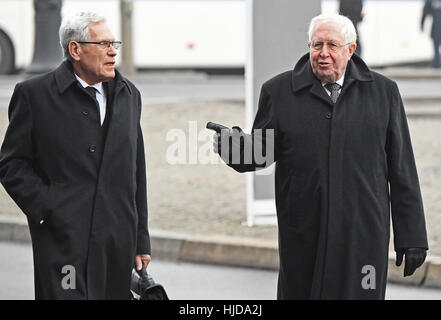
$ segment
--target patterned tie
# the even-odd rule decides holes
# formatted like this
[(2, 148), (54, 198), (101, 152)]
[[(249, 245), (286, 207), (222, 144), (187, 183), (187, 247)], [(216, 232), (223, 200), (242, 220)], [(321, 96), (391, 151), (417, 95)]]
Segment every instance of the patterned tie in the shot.
[(335, 83), (328, 83), (324, 86), (331, 92), (331, 101), (332, 99), (333, 103), (336, 103), (337, 99), (339, 95), (338, 90), (342, 87), (339, 84)]

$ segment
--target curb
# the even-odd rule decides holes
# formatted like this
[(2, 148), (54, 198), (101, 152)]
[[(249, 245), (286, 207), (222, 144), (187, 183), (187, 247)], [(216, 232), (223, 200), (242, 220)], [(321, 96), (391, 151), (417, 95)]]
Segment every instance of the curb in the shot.
[(27, 223), (17, 219), (12, 219), (10, 218), (6, 219), (2, 218), (0, 221), (0, 241), (9, 241), (23, 243), (30, 243), (31, 239)]
[(221, 235), (215, 236), (195, 236), (165, 232), (164, 231), (152, 230), (150, 233), (151, 245), (154, 250), (153, 254), (155, 258), (177, 261), (194, 262), (256, 268), (274, 270), (278, 270), (278, 254), (277, 245), (274, 241), (225, 236)]
[[(273, 270), (279, 270), (279, 259), (277, 241), (225, 236), (224, 235), (198, 236), (155, 230), (150, 231), (151, 244), (154, 249), (153, 258), (175, 261), (204, 263)], [(431, 288), (441, 288), (441, 257), (429, 255), (423, 265), (417, 269), (414, 275), (404, 278), (403, 274), (404, 264), (400, 267), (395, 267), (395, 252), (389, 252), (388, 282)], [(7, 241), (23, 243), (30, 243), (31, 240), (27, 223), (20, 220), (2, 218), (0, 222), (0, 241)]]

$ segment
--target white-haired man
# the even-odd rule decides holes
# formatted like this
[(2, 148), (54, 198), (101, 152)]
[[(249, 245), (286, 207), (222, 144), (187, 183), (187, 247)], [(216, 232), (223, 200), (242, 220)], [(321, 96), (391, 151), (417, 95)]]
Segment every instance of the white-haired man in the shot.
[(143, 262), (146, 267), (150, 260), (150, 244), (147, 221), (146, 176), (143, 139), (140, 125), (141, 97), (135, 86), (115, 69), (115, 56), (121, 43), (115, 40), (103, 17), (91, 12), (82, 12), (66, 17), (60, 28), (60, 40), (66, 60), (54, 71), (17, 84), (10, 102), (9, 111), (10, 121), (0, 153), (0, 180), (8, 193), (27, 216), (32, 240), (34, 261), (35, 299), (130, 299), (131, 271), (134, 263), (139, 270)]
[[(253, 141), (253, 147), (260, 149), (269, 144), (264, 137), (274, 137), (274, 157), (268, 157), (276, 161), (275, 185), (278, 222), (280, 266), (278, 289), (278, 299), (384, 299), (387, 276), (391, 208), (394, 232), (394, 243), (397, 254), (397, 265), (401, 264), (405, 255), (405, 276), (411, 275), (424, 261), (428, 247), (423, 208), (415, 163), (405, 114), (397, 85), (392, 81), (370, 70), (359, 56), (353, 54), (356, 48), (356, 35), (354, 27), (348, 18), (338, 15), (321, 15), (312, 19), (309, 31), (309, 52), (299, 59), (293, 71), (280, 74), (263, 84), (258, 109), (250, 138), (243, 141)], [(233, 145), (237, 144), (235, 131), (222, 130), (214, 139), (214, 147), (226, 161), (230, 152), (217, 140), (233, 139)], [(252, 163), (227, 164), (239, 172), (255, 170), (262, 165), (253, 159)], [(272, 134), (262, 135), (261, 130), (271, 130)]]

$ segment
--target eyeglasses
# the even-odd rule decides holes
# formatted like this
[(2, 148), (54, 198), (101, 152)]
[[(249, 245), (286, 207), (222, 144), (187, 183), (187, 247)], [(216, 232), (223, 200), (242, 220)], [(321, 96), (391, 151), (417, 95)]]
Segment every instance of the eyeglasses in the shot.
[(122, 43), (121, 41), (102, 41), (98, 42), (88, 41), (78, 41), (78, 43), (85, 44), (95, 44), (99, 46), (99, 48), (103, 49), (107, 49), (110, 48), (110, 44), (116, 50), (117, 50), (121, 47)]
[(326, 44), (329, 51), (334, 52), (335, 52), (341, 48), (342, 47), (352, 43), (353, 42), (351, 42), (341, 45), (339, 43), (332, 41), (313, 41), (309, 43), (308, 42), (308, 47), (312, 50), (316, 51), (320, 51), (322, 50), (324, 45)]

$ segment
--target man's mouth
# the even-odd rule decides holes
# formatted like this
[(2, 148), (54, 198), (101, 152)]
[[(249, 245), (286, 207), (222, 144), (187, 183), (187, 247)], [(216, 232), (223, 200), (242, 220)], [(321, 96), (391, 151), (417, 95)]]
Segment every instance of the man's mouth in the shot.
[(104, 64), (106, 65), (104, 66), (109, 66), (113, 67), (115, 64), (115, 62), (108, 62)]
[(330, 66), (331, 64), (332, 63), (324, 62), (319, 62), (318, 65), (323, 68), (326, 67)]

